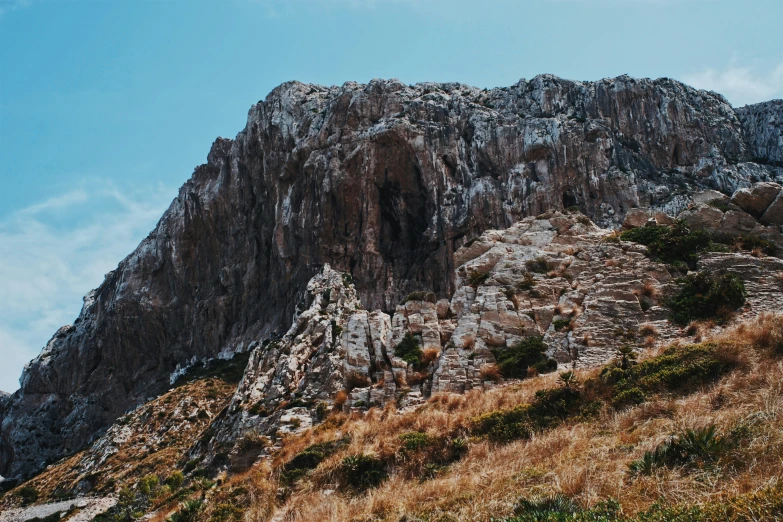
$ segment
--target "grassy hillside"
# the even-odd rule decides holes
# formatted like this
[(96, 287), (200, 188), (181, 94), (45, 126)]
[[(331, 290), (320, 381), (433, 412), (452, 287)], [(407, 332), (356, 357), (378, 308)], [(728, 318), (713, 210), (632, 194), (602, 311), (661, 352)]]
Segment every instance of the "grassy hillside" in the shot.
[(694, 345), (672, 345), (637, 362), (627, 352), (605, 368), (562, 375), (545, 375), (485, 393), (438, 396), (416, 411), (397, 415), (392, 408), (372, 410), (362, 417), (334, 414), (322, 425), (302, 436), (288, 438), (274, 460), (222, 484), (194, 517), (198, 520), (227, 520), (215, 510), (219, 499), (240, 488), (243, 494), (228, 519), (263, 519), (279, 507), (275, 520), (406, 520), (441, 521), (474, 520), (783, 520), (783, 428), (783, 318), (766, 316)]
[[(151, 521), (193, 522), (198, 521), (466, 521), (744, 521), (783, 520), (783, 316), (767, 315), (721, 332), (708, 323), (689, 327), (698, 330), (695, 343), (675, 343), (639, 358), (631, 350), (621, 350), (611, 364), (592, 370), (541, 375), (485, 392), (437, 396), (414, 411), (397, 412), (393, 405), (361, 414), (332, 413), (324, 423), (299, 435), (286, 435), (271, 457), (240, 473), (217, 475), (188, 460), (186, 447), (199, 437), (188, 435), (175, 445), (145, 453), (138, 442), (107, 458), (95, 481), (95, 490), (118, 492), (119, 504), (100, 519), (107, 521), (131, 521), (149, 512)], [(187, 396), (199, 403), (218, 393), (203, 407), (212, 416), (225, 404), (231, 386), (213, 376), (185, 384), (144, 407), (128, 421), (133, 430), (177, 434), (162, 429)], [(54, 485), (77, 485), (82, 478), (67, 473), (77, 465), (70, 461), (53, 467), (28, 485), (51, 497)], [(202, 436), (210, 422), (197, 423), (195, 432)], [(247, 436), (248, 444), (265, 444)], [(19, 489), (7, 494), (19, 498)]]

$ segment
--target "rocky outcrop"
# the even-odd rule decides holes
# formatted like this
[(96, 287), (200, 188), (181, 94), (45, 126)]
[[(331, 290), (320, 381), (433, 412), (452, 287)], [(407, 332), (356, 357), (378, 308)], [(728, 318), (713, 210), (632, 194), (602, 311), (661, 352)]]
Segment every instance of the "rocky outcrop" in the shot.
[(783, 167), (783, 100), (775, 100), (738, 108), (736, 113), (742, 124), (752, 157), (755, 162)]
[[(453, 255), (465, 242), (490, 229), (504, 229), (526, 217), (575, 206), (601, 226), (617, 225), (630, 208), (645, 206), (668, 211), (685, 208), (694, 189), (706, 186), (728, 193), (757, 181), (774, 181), (781, 173), (771, 164), (752, 163), (754, 153), (742, 122), (723, 97), (669, 80), (636, 80), (625, 76), (596, 82), (573, 82), (545, 75), (504, 88), (482, 90), (464, 85), (424, 83), (409, 87), (396, 80), (327, 87), (292, 82), (281, 85), (250, 110), (246, 127), (234, 140), (217, 139), (205, 165), (198, 167), (148, 238), (88, 297), (75, 324), (60, 329), (22, 376), (20, 390), (9, 400), (0, 430), (0, 474), (14, 476), (40, 469), (46, 462), (83, 447), (124, 412), (169, 388), (172, 373), (195, 361), (247, 350), (252, 342), (282, 335), (309, 281), (325, 263), (352, 276), (356, 295), (367, 308), (389, 314), (410, 291), (424, 289), (449, 298), (458, 286)], [(359, 336), (389, 327), (381, 316), (356, 317), (349, 327)], [(422, 317), (422, 329), (434, 328), (429, 309)], [(363, 370), (369, 363), (357, 357), (352, 364)]]
[[(455, 291), (451, 299), (436, 300), (434, 294), (415, 291), (389, 315), (382, 310), (364, 310), (349, 276), (327, 266), (310, 281), (288, 332), (281, 339), (255, 345), (240, 385), (224, 417), (219, 421), (211, 447), (213, 456), (230, 446), (232, 459), (242, 458), (242, 437), (269, 437), (272, 451), (278, 435), (309, 429), (334, 407), (353, 412), (394, 402), (401, 407), (415, 406), (434, 393), (455, 392), (490, 388), (496, 384), (497, 374), (487, 370), (495, 365), (495, 356), (528, 336), (540, 336), (548, 346), (548, 355), (568, 367), (596, 366), (612, 359), (621, 344), (642, 347), (673, 338), (679, 329), (670, 324), (661, 303), (674, 289), (673, 279), (666, 266), (651, 261), (639, 245), (612, 241), (608, 230), (600, 229), (581, 213), (548, 212), (533, 218), (526, 218), (507, 229), (487, 231), (455, 252)], [(399, 357), (396, 349), (409, 336), (422, 351), (422, 362), (418, 366)]]

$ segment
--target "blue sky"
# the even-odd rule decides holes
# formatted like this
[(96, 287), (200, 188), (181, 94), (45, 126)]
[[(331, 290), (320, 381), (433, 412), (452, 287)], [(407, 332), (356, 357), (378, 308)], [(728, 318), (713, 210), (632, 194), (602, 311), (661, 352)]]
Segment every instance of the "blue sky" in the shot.
[(569, 79), (593, 80), (625, 73), (640, 77), (671, 77), (721, 92), (736, 106), (783, 96), (783, 2), (776, 0), (507, 0), (293, 0), (153, 1), (91, 0), (0, 0), (0, 321), (0, 390), (14, 391), (23, 365), (37, 354), (58, 327), (72, 322), (81, 308), (81, 298), (148, 233), (195, 166), (203, 162), (215, 136), (233, 137), (243, 127), (248, 109), (281, 82), (292, 79), (329, 85), (392, 76), (411, 84), (420, 81), (458, 81), (483, 87), (502, 86), (549, 72)]

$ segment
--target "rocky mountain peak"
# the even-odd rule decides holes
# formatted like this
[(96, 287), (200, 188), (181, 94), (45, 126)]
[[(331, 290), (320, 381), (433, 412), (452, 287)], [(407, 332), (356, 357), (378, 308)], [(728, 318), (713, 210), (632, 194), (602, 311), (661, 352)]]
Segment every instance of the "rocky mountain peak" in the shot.
[[(88, 297), (75, 324), (61, 328), (23, 374), (20, 390), (4, 403), (0, 437), (0, 474), (13, 477), (32, 473), (100, 436), (118, 417), (169, 389), (173, 373), (193, 362), (247, 351), (283, 338), (269, 354), (288, 344), (287, 367), (271, 368), (260, 354), (249, 365), (265, 375), (280, 394), (309, 390), (315, 398), (332, 393), (327, 375), (340, 365), (328, 361), (327, 348), (365, 355), (349, 346), (367, 346), (367, 363), (356, 354), (355, 364), (372, 382), (371, 390), (355, 392), (344, 404), (375, 400), (371, 393), (389, 393), (417, 378), (436, 386), (480, 385), (481, 355), (466, 363), (458, 345), (443, 375), (410, 376), (387, 350), (374, 344), (376, 328), (402, 332), (404, 320), (416, 336), (447, 353), (443, 322), (456, 321), (471, 307), (493, 306), (501, 317), (530, 315), (496, 308), (509, 305), (509, 299), (471, 294), (460, 267), (466, 267), (465, 251), (489, 241), (480, 237), (489, 230), (503, 231), (547, 212), (575, 208), (600, 228), (618, 227), (630, 210), (642, 207), (675, 215), (688, 208), (695, 193), (708, 188), (727, 195), (758, 182), (781, 181), (780, 104), (775, 102), (734, 110), (722, 96), (666, 79), (635, 79), (625, 76), (593, 82), (575, 82), (544, 75), (503, 88), (480, 89), (455, 83), (422, 83), (411, 86), (390, 79), (328, 87), (291, 82), (280, 85), (249, 111), (246, 127), (233, 139), (216, 139), (204, 165), (198, 166), (149, 236)], [(302, 312), (295, 309), (310, 285), (328, 287), (341, 299), (320, 308), (315, 295)], [(413, 300), (400, 312), (397, 305), (414, 291), (432, 292), (435, 300)], [(309, 378), (313, 349), (326, 380)], [(491, 338), (508, 342), (505, 318)], [(344, 330), (339, 346), (334, 343), (331, 321)], [(529, 327), (542, 330), (546, 321), (531, 314)], [(312, 309), (313, 325), (295, 322)], [(354, 345), (344, 335), (348, 330), (358, 336)], [(326, 264), (326, 279), (313, 279)], [(296, 349), (299, 334), (311, 339)], [(557, 230), (558, 215), (545, 220)], [(516, 252), (523, 246), (512, 243), (503, 247)], [(389, 390), (376, 392), (381, 378)], [(625, 292), (621, 301), (634, 304)]]

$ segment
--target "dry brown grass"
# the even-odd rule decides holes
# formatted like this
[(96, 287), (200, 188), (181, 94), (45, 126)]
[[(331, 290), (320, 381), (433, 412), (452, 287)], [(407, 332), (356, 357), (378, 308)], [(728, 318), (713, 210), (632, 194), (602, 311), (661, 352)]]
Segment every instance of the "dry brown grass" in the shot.
[(433, 348), (428, 348), (423, 350), (422, 361), (425, 366), (434, 361), (438, 358), (440, 354), (440, 350)]
[(493, 364), (488, 364), (481, 367), (480, 371), (480, 375), (483, 381), (490, 381), (498, 382), (502, 381), (502, 374), (499, 369), (497, 365)]
[(639, 326), (638, 333), (641, 336), (645, 337), (649, 336), (656, 337), (659, 335), (659, 331), (653, 324), (646, 323)]
[[(551, 374), (485, 392), (436, 396), (414, 413), (399, 415), (390, 410), (372, 410), (363, 418), (340, 417), (332, 426), (301, 440), (287, 439), (283, 451), (291, 456), (315, 440), (328, 440), (338, 432), (353, 435), (349, 447), (325, 461), (282, 507), (285, 521), (400, 520), (403, 516), (440, 520), (480, 520), (509, 515), (518, 497), (559, 492), (586, 506), (609, 497), (619, 499), (628, 514), (645, 509), (655, 502), (685, 503), (704, 502), (755, 490), (781, 477), (783, 450), (783, 362), (772, 355), (783, 344), (783, 319), (765, 315), (754, 322), (726, 330), (712, 340), (721, 345), (720, 356), (740, 367), (718, 382), (684, 397), (653, 399), (641, 405), (620, 411), (605, 410), (596, 421), (566, 424), (526, 440), (498, 446), (479, 439), (473, 442), (467, 455), (438, 477), (418, 484), (395, 472), (379, 487), (359, 496), (337, 493), (326, 496), (321, 491), (333, 488), (332, 471), (346, 454), (364, 452), (390, 456), (399, 449), (399, 434), (418, 430), (434, 436), (453, 436), (478, 414), (530, 401), (537, 389), (554, 386), (556, 376)], [(690, 473), (680, 469), (664, 469), (649, 477), (631, 478), (626, 465), (679, 429), (715, 424), (722, 433), (747, 424), (752, 436), (736, 460), (718, 469)], [(594, 374), (595, 370), (578, 372), (581, 381)]]

